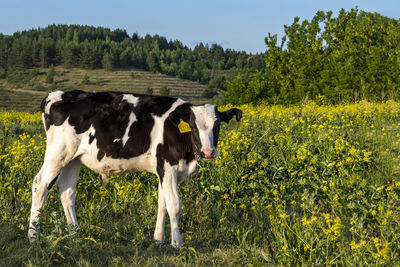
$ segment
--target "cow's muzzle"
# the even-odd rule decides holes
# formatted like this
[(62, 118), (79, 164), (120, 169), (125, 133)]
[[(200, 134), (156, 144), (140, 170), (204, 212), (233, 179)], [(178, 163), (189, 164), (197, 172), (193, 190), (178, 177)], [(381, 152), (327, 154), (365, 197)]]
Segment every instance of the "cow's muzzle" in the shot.
[(201, 158), (204, 160), (210, 160), (214, 159), (217, 155), (218, 154), (216, 150), (214, 149), (203, 149), (200, 154)]

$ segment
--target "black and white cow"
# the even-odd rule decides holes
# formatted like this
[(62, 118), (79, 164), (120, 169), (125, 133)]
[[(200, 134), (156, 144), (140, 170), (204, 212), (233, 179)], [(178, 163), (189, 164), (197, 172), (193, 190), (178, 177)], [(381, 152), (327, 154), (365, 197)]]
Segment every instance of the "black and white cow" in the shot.
[(164, 224), (166, 212), (169, 214), (171, 227), (171, 244), (176, 247), (182, 247), (182, 241), (178, 226), (180, 207), (177, 185), (185, 180), (195, 169), (199, 159), (210, 160), (216, 157), (218, 153), (216, 149), (221, 121), (228, 122), (234, 115), (239, 122), (242, 112), (238, 109), (231, 109), (220, 113), (215, 106), (209, 104), (196, 106), (179, 99), (163, 96), (154, 96), (112, 92), (89, 93), (81, 91), (53, 91), (42, 101), (41, 110), (47, 138), (47, 143), (43, 166), (34, 179), (32, 187), (32, 205), (28, 236), (31, 241), (35, 238), (40, 213), (52, 185), (57, 181), (57, 186), (68, 223), (78, 226), (75, 211), (75, 193), (80, 168), (82, 164), (101, 175), (104, 181), (111, 175), (144, 170), (155, 174), (159, 179), (158, 196), (158, 212), (154, 238), (158, 242), (164, 243)]

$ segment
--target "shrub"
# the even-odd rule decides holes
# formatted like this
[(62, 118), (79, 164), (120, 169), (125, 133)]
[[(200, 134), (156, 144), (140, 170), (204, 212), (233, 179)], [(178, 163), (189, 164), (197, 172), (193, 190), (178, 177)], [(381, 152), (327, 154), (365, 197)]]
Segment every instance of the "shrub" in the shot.
[(170, 94), (170, 89), (165, 85), (163, 85), (160, 89), (160, 95), (169, 96)]

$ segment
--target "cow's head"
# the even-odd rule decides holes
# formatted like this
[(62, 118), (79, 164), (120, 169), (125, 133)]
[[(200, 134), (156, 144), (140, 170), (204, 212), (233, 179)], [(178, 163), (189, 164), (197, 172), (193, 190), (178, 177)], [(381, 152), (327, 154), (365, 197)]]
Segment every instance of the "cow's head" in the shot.
[(219, 136), (220, 126), (221, 122), (229, 122), (234, 115), (237, 121), (241, 120), (242, 111), (238, 109), (234, 108), (223, 112), (218, 112), (217, 107), (209, 104), (204, 104), (206, 105), (194, 106), (191, 107), (192, 113), (189, 124), (192, 129), (192, 135), (200, 156), (203, 160), (211, 160), (218, 156), (218, 152), (216, 148)]

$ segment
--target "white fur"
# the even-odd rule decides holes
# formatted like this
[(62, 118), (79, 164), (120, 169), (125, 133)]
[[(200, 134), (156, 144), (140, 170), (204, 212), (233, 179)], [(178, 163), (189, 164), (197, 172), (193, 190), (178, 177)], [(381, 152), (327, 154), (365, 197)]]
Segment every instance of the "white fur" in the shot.
[(46, 104), (45, 109), (45, 113), (48, 114), (49, 114), (51, 105), (54, 103), (62, 100), (62, 94), (63, 96), (64, 92), (58, 90), (50, 93), (49, 94), (46, 100), (47, 101), (49, 101), (50, 102)]
[[(129, 132), (132, 125), (136, 120), (136, 116), (132, 111), (129, 117), (128, 125), (127, 126), (124, 134), (122, 138), (122, 141), (124, 147), (129, 138)], [(119, 141), (121, 140), (121, 138), (118, 138), (114, 140), (114, 142)]]
[(136, 107), (139, 101), (139, 98), (129, 94), (124, 94), (122, 100), (124, 100), (128, 102), (129, 103), (134, 105), (134, 107)]

